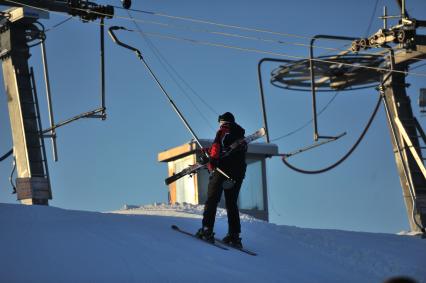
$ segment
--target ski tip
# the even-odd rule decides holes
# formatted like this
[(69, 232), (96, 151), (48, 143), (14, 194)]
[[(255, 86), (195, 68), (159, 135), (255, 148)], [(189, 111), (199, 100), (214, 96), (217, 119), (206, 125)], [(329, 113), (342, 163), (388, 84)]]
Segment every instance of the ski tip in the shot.
[(172, 177), (176, 176), (174, 175), (173, 175), (169, 177), (164, 180), (165, 185), (169, 185), (174, 181)]
[(175, 225), (171, 225), (171, 228), (175, 230), (179, 230), (179, 227)]

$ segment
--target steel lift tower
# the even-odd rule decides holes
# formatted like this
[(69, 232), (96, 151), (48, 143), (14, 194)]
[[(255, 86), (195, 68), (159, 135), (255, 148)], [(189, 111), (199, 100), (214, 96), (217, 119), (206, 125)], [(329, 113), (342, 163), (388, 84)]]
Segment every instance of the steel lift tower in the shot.
[[(418, 62), (418, 59), (426, 59), (426, 35), (417, 35), (415, 31), (419, 23), (411, 22), (404, 24), (404, 21), (400, 28), (402, 32), (407, 25), (411, 28), (406, 31), (410, 33), (409, 40), (400, 45), (404, 48), (395, 54), (390, 50), (387, 59), (392, 70), (400, 71), (382, 75), (382, 83), (380, 90), (382, 95), (387, 117), (387, 121), (390, 133), (404, 200), (411, 230), (425, 233), (426, 221), (426, 171), (424, 163), (425, 158), (422, 152), (425, 148), (426, 142), (426, 136), (416, 117), (413, 114), (410, 97), (407, 94), (406, 89), (408, 86), (405, 79), (406, 75), (404, 72), (409, 71), (409, 65)], [(374, 40), (370, 38), (370, 43), (374, 44)], [(425, 22), (421, 22), (425, 28)]]
[(352, 42), (352, 52), (377, 48), (384, 48), (385, 68), (390, 70), (381, 75), (379, 90), (382, 96), (396, 162), (411, 231), (422, 232), (425, 236), (426, 218), (426, 171), (424, 163), (425, 158), (422, 152), (426, 147), (426, 136), (420, 124), (413, 114), (410, 97), (406, 93), (407, 84), (405, 79), (409, 71), (409, 66), (422, 60), (426, 59), (426, 35), (419, 34), (418, 30), (426, 27), (426, 21), (409, 18), (405, 8), (405, 0), (398, 1), (401, 9), (398, 25), (388, 27), (387, 20), (396, 16), (388, 16), (385, 6), (383, 17), (383, 28), (370, 37), (356, 40)]
[(17, 174), (16, 183), (17, 199), (26, 204), (48, 205), (48, 201), (52, 196), (44, 142), (45, 136), (41, 126), (34, 75), (28, 64), (30, 56), (30, 43), (39, 40), (44, 40), (45, 35), (37, 24), (38, 18), (47, 18), (49, 11), (61, 12), (74, 16), (78, 16), (84, 21), (89, 21), (112, 17), (114, 12), (112, 6), (101, 6), (84, 0), (65, 0), (61, 1), (47, 0), (34, 1), (26, 0), (7, 1), (0, 1), (0, 5), (11, 6), (11, 8), (2, 12), (0, 19), (0, 56), (7, 99), (13, 143), (13, 153), (16, 163)]
[[(332, 166), (316, 171), (301, 170), (290, 165), (285, 158), (325, 143), (336, 140), (345, 134), (337, 136), (323, 136), (318, 134), (318, 128), (316, 106), (316, 93), (322, 91), (334, 91), (353, 90), (376, 86), (379, 91), (385, 110), (399, 176), (411, 231), (422, 232), (426, 237), (426, 171), (424, 163), (425, 159), (423, 152), (426, 148), (426, 135), (413, 113), (410, 98), (405, 91), (407, 87), (406, 76), (410, 74), (409, 69), (410, 65), (426, 59), (426, 35), (417, 33), (420, 29), (426, 27), (426, 21), (410, 18), (405, 9), (405, 0), (397, 1), (401, 9), (401, 14), (397, 16), (388, 16), (385, 6), (383, 14), (383, 28), (368, 38), (359, 38), (325, 35), (314, 36), (311, 41), (309, 59), (296, 61), (267, 58), (260, 60), (258, 68), (264, 123), (268, 133), (265, 104), (260, 67), (263, 62), (279, 62), (284, 64), (272, 71), (270, 83), (283, 89), (309, 91), (312, 93), (312, 103), (315, 144), (290, 154), (283, 154), (283, 162), (291, 168), (302, 173), (312, 174), (321, 173), (333, 168), (347, 157), (351, 152)], [(352, 47), (336, 55), (314, 57), (313, 50), (314, 42), (319, 39), (339, 40), (352, 42)], [(398, 19), (398, 24), (388, 28), (388, 19)], [(363, 136), (364, 132), (353, 148), (354, 149)], [(371, 118), (371, 122), (378, 108), (378, 106)], [(375, 48), (381, 51), (372, 53)], [(326, 140), (317, 143), (320, 138)]]

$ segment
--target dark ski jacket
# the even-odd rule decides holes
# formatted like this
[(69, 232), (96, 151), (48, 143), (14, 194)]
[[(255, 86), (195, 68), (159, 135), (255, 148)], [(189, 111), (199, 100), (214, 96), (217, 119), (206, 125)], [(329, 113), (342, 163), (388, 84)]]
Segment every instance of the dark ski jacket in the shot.
[(217, 133), (213, 143), (209, 151), (211, 162), (210, 167), (218, 167), (232, 178), (236, 180), (244, 178), (245, 173), (246, 169), (246, 164), (245, 159), (247, 148), (246, 146), (242, 146), (234, 151), (233, 153), (228, 156), (221, 158), (223, 154), (229, 150), (229, 146), (233, 143), (239, 139), (244, 138), (245, 130), (239, 125), (235, 123), (229, 122), (222, 124), (220, 128)]

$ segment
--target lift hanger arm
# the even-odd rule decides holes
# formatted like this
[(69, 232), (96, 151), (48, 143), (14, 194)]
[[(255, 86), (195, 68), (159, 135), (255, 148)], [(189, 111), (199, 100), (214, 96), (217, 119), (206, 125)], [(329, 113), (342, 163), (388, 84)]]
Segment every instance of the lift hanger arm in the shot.
[(118, 44), (118, 45), (130, 50), (136, 53), (137, 57), (141, 60), (143, 60), (143, 58), (142, 54), (139, 49), (136, 48), (124, 43), (118, 39), (114, 32), (114, 31), (119, 30), (133, 31), (121, 26), (113, 26), (109, 28), (108, 32), (112, 39), (114, 43)]
[[(113, 26), (109, 28), (108, 32), (115, 43), (119, 45), (136, 53), (137, 57), (142, 61), (146, 68), (149, 72), (151, 76), (155, 81), (162, 92), (167, 98), (172, 107), (193, 137), (196, 142), (201, 149), (204, 147), (201, 144), (199, 139), (191, 127), (170, 96), (164, 88), (147, 63), (144, 59), (140, 50), (136, 48), (122, 42), (118, 39), (114, 32), (114, 31), (118, 30), (122, 30), (133, 31), (123, 27), (117, 26)], [(216, 170), (228, 179), (233, 182), (235, 181), (228, 175), (219, 168), (216, 168)], [(203, 151), (206, 157), (210, 157), (207, 151)]]
[(329, 137), (329, 139), (319, 142), (317, 142), (313, 144), (302, 148), (291, 152), (289, 153), (280, 154), (283, 158), (287, 158), (295, 155), (309, 150), (319, 146), (330, 142), (335, 141), (340, 138), (347, 134), (346, 133), (346, 132), (343, 133), (335, 137)]

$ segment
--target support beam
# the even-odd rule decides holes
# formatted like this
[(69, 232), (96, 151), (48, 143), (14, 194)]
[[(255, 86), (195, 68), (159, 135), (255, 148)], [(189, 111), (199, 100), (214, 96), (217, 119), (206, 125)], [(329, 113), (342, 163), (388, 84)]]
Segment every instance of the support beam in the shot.
[[(404, 200), (411, 230), (417, 232), (421, 231), (416, 222), (425, 228), (426, 225), (426, 180), (413, 155), (410, 149), (415, 148), (419, 148), (420, 144), (416, 129), (416, 125), (411, 106), (411, 102), (405, 91), (406, 88), (405, 75), (397, 72), (391, 74), (385, 85), (385, 98), (388, 106), (389, 116), (388, 123), (391, 133), (392, 144), (403, 193)], [(396, 65), (396, 68), (401, 71), (405, 70), (405, 65)], [(404, 139), (404, 135), (410, 138), (411, 142), (409, 146)], [(420, 149), (416, 152), (421, 160), (422, 156)], [(414, 191), (410, 192), (410, 185)], [(398, 123), (394, 122), (397, 119)], [(415, 217), (416, 221), (412, 218)]]
[(47, 167), (43, 153), (38, 118), (38, 114), (28, 63), (28, 59), (30, 55), (26, 40), (26, 31), (32, 23), (28, 18), (22, 18), (25, 20), (13, 22), (8, 22), (0, 28), (0, 47), (3, 51), (1, 57), (4, 82), (7, 97), (10, 121), (12, 132), (13, 146), (17, 169), (17, 197), (23, 204), (37, 204), (48, 205), (48, 200), (52, 198), (49, 179), (46, 171)]
[(402, 136), (406, 146), (410, 151), (417, 164), (418, 167), (423, 175), (423, 176), (426, 180), (426, 169), (423, 163), (422, 157), (421, 156), (421, 152), (418, 146), (417, 149), (413, 144), (410, 137), (406, 131), (402, 123), (398, 117), (395, 117), (395, 121), (396, 125)]

